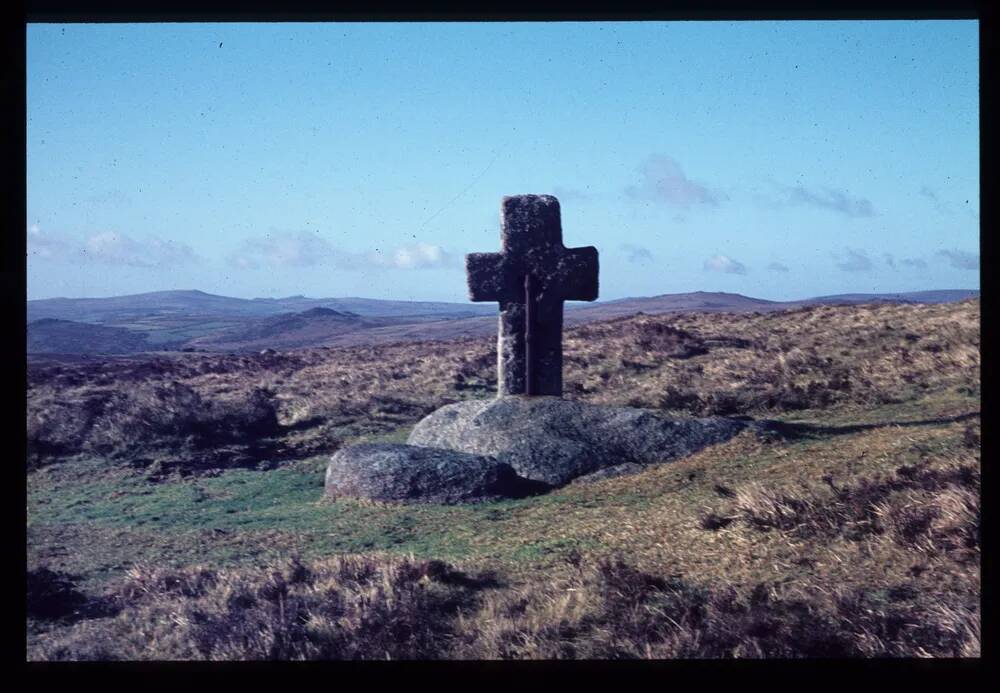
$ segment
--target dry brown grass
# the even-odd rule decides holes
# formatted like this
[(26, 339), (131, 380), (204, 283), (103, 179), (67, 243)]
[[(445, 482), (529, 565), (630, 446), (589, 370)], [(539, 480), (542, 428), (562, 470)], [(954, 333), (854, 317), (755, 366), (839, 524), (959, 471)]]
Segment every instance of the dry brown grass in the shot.
[[(948, 305), (821, 307), (776, 314), (635, 316), (567, 330), (566, 396), (593, 402), (661, 407), (691, 413), (734, 413), (783, 418), (782, 435), (771, 440), (748, 434), (632, 476), (571, 485), (533, 500), (476, 509), (313, 508), (319, 521), (263, 513), (267, 533), (226, 522), (223, 536), (251, 559), (231, 567), (168, 568), (153, 560), (120, 572), (149, 543), (150, 555), (204, 561), (220, 520), (209, 512), (185, 535), (175, 525), (113, 526), (95, 509), (94, 519), (33, 528), (50, 543), (37, 548), (29, 579), (29, 659), (319, 659), (980, 656), (980, 546), (979, 301)], [(274, 356), (203, 356), (33, 366), (30, 373), (28, 434), (36, 465), (70, 460), (76, 452), (148, 464), (150, 472), (211, 468), (328, 451), (348, 437), (398, 431), (447, 401), (492, 394), (494, 349), (487, 339), (455, 342), (307, 350)], [(380, 512), (398, 519), (382, 525), (405, 539), (448, 535), (455, 565), (379, 553), (275, 562), (261, 545), (321, 546), (326, 532), (352, 533), (381, 520)], [(162, 491), (161, 503), (179, 503), (189, 486), (218, 480), (201, 478), (132, 488)], [(73, 470), (97, 470), (97, 461), (31, 471), (28, 484)], [(260, 474), (270, 485), (291, 467)], [(71, 502), (96, 503), (91, 489)], [(98, 495), (117, 492), (112, 478)]]
[(116, 605), (118, 614), (101, 619), (90, 619), (37, 638), (31, 659), (160, 659), (181, 660), (407, 659), (439, 657), (452, 631), (456, 609), (468, 603), (476, 591), (491, 583), (488, 578), (472, 578), (438, 561), (417, 562), (400, 558), (367, 556), (343, 556), (306, 565), (297, 559), (247, 572), (219, 571), (197, 567), (184, 570), (170, 570), (136, 565), (99, 600)]
[[(260, 459), (289, 459), (334, 451), (346, 438), (387, 432), (413, 423), (441, 405), (470, 397), (489, 397), (495, 390), (495, 344), (491, 338), (455, 341), (305, 350), (276, 355), (222, 355), (180, 354), (173, 359), (144, 357), (66, 364), (39, 363), (29, 368), (27, 432), (31, 465), (39, 465), (81, 453), (111, 455), (189, 469), (251, 464)], [(567, 329), (565, 376), (567, 397), (597, 403), (662, 408), (692, 414), (767, 414), (848, 404), (866, 406), (903, 401), (948, 388), (979, 393), (979, 299), (954, 304), (928, 305), (825, 306), (767, 314), (708, 314), (638, 315)]]
[(786, 532), (798, 538), (826, 541), (839, 536), (854, 541), (882, 539), (930, 556), (948, 555), (959, 563), (978, 564), (981, 526), (979, 458), (970, 452), (925, 460), (913, 465), (903, 465), (888, 474), (863, 475), (838, 485), (829, 474), (822, 479), (826, 485), (768, 486), (753, 482), (734, 490), (729, 506), (702, 517), (702, 527), (716, 531), (739, 521), (760, 532), (777, 531)]
[(774, 657), (979, 656), (979, 618), (976, 606), (902, 585), (886, 593), (868, 590), (798, 591), (762, 582), (749, 589), (697, 587), (678, 576), (659, 576), (641, 572), (618, 558), (591, 563), (571, 558), (572, 571), (563, 579), (536, 580), (504, 589), (492, 576), (472, 576), (447, 564), (368, 555), (340, 557), (309, 564), (294, 560), (249, 572), (217, 571), (197, 567), (178, 572), (136, 566), (100, 600), (118, 609), (114, 615), (86, 620), (36, 636), (29, 644), (29, 659), (288, 660), (317, 659), (562, 659)]
[[(902, 401), (939, 388), (962, 387), (979, 391), (979, 301), (975, 300), (957, 304), (928, 306), (884, 305), (856, 306), (826, 306), (763, 314), (690, 314), (630, 317), (581, 327), (569, 332), (568, 360), (580, 368), (567, 375), (568, 388), (589, 401), (664, 408), (703, 414), (736, 414), (818, 408), (847, 403), (871, 405)], [(640, 364), (636, 367), (621, 367), (623, 363)]]
[[(574, 547), (544, 569), (496, 563), (487, 556), (453, 565), (375, 553), (309, 561), (290, 560), (248, 569), (132, 567), (103, 594), (85, 595), (70, 576), (35, 570), (35, 603), (54, 603), (58, 610), (37, 611), (28, 647), (30, 659), (410, 659), (800, 657), (979, 656), (980, 535), (978, 425), (954, 422), (911, 429), (883, 426), (840, 434), (838, 443), (762, 441), (748, 433), (670, 465), (657, 466), (635, 476), (565, 487), (544, 502), (522, 509), (516, 525), (504, 524), (504, 540), (514, 550), (544, 537)], [(723, 523), (704, 522), (711, 515), (728, 520)]]

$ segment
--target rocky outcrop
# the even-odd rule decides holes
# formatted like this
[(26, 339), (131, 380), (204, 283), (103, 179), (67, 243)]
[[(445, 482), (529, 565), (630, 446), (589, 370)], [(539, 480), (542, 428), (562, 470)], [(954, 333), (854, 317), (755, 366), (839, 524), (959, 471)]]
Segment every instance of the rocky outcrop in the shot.
[(410, 434), (408, 444), (370, 443), (344, 447), (331, 458), (326, 475), (326, 494), (331, 497), (350, 496), (386, 501), (439, 503), (448, 504), (523, 497), (571, 483), (586, 483), (639, 472), (648, 466), (687, 456), (709, 445), (727, 440), (748, 428), (761, 429), (762, 424), (727, 418), (668, 418), (653, 410), (592, 405), (551, 397), (506, 396), (494, 399), (462, 402), (443, 407), (421, 420)]
[(419, 421), (407, 440), (412, 445), (492, 457), (511, 466), (519, 476), (553, 486), (562, 486), (577, 478), (611, 467), (617, 468), (609, 476), (632, 472), (639, 468), (689, 455), (709, 445), (730, 439), (748, 426), (748, 422), (720, 417), (698, 418), (668, 418), (652, 410), (623, 407), (596, 406), (554, 397), (527, 397), (510, 396), (487, 400), (461, 402), (443, 407)]
[(348, 496), (387, 501), (410, 502), (414, 501), (447, 504), (522, 497), (543, 490), (544, 486), (521, 479), (508, 464), (489, 457), (455, 451), (386, 443), (370, 443), (344, 447), (332, 457), (326, 472), (325, 492), (328, 497)]

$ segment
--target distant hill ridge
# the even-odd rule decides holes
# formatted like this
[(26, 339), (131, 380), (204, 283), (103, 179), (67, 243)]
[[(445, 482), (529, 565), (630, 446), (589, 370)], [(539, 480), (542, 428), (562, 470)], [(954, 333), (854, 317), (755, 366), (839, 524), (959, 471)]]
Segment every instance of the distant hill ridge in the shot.
[(368, 327), (383, 324), (379, 319), (365, 319), (353, 312), (318, 307), (297, 313), (286, 313), (264, 318), (215, 334), (191, 340), (187, 346), (226, 350), (237, 350), (270, 347), (295, 348), (323, 342), (331, 336), (364, 329)]
[(198, 290), (173, 290), (100, 298), (58, 298), (31, 300), (27, 301), (28, 323), (43, 318), (55, 318), (94, 322), (105, 322), (130, 318), (169, 314), (240, 316), (261, 316), (304, 311), (318, 307), (365, 316), (380, 316), (443, 315), (461, 317), (486, 314), (489, 310), (485, 305), (439, 302), (403, 301), (357, 298), (308, 298), (301, 296), (245, 299), (211, 294)]
[[(386, 300), (355, 297), (327, 298), (309, 298), (299, 295), (280, 298), (261, 298), (245, 299), (212, 294), (197, 290), (173, 290), (100, 298), (57, 298), (28, 300), (28, 322), (48, 318), (101, 322), (124, 313), (136, 316), (173, 312), (245, 315), (271, 315), (290, 312), (301, 312), (318, 307), (365, 316), (432, 315), (465, 316), (494, 314), (495, 308), (492, 304)], [(955, 301), (980, 295), (978, 290), (931, 290), (898, 293), (846, 294), (823, 296), (791, 301), (774, 301), (725, 292), (696, 292), (625, 298), (599, 302), (595, 305), (613, 305), (670, 302), (674, 309), (692, 308), (733, 309), (749, 305), (787, 306), (791, 304), (852, 303), (880, 300), (904, 302), (933, 303)], [(570, 303), (571, 308), (582, 304)]]
[[(496, 334), (496, 304), (394, 301), (358, 298), (311, 299), (301, 296), (278, 298), (243, 299), (214, 295), (194, 289), (102, 298), (29, 300), (28, 305), (28, 353), (129, 353), (152, 350), (201, 349), (216, 351), (244, 351), (270, 347), (285, 348), (450, 339)], [(958, 301), (979, 296), (979, 290), (934, 290), (888, 294), (840, 294), (793, 301), (774, 301), (725, 292), (694, 292), (583, 303), (568, 302), (565, 323), (571, 325), (619, 317), (639, 312), (654, 314), (669, 312), (768, 312), (816, 305), (851, 304), (879, 302), (904, 303), (937, 303)]]
[(27, 332), (27, 353), (57, 353), (76, 354), (85, 353), (124, 354), (151, 350), (152, 346), (148, 342), (145, 334), (118, 327), (91, 324), (51, 318), (45, 318), (29, 324)]

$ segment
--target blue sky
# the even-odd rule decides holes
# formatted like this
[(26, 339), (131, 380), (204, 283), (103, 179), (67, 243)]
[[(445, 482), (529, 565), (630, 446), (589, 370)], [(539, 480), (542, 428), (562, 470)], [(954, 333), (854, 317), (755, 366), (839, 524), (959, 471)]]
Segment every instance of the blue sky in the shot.
[(974, 21), (172, 24), (29, 24), (27, 31), (27, 181), (28, 297), (99, 296), (189, 287), (232, 296), (350, 296), (465, 301), (464, 253), (499, 250), (499, 203), (503, 194), (552, 193), (561, 200), (565, 245), (599, 247), (602, 299), (703, 290), (785, 300), (823, 294), (979, 287), (979, 152), (978, 23)]

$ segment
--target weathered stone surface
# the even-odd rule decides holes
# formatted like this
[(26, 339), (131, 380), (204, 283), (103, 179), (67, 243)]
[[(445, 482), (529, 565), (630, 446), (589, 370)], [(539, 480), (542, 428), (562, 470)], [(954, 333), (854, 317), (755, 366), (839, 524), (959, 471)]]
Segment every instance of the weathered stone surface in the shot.
[(325, 481), (325, 492), (328, 497), (347, 496), (387, 501), (440, 503), (445, 504), (522, 497), (543, 490), (542, 486), (518, 477), (510, 465), (489, 457), (443, 449), (433, 449), (400, 444), (373, 443), (353, 445), (343, 448), (333, 455), (328, 465)]
[(563, 246), (559, 202), (551, 195), (519, 195), (503, 197), (501, 208), (502, 253), (473, 253), (466, 256), (469, 296), (471, 301), (496, 301), (500, 303), (498, 339), (498, 391), (500, 395), (526, 393), (525, 327), (525, 276), (530, 273), (534, 278), (534, 354), (535, 390), (538, 395), (562, 395), (562, 340), (563, 300), (595, 300), (598, 295), (598, 253), (595, 247), (567, 248)]
[(511, 397), (462, 402), (443, 407), (421, 420), (410, 434), (408, 442), (413, 445), (491, 456), (510, 464), (519, 476), (559, 487), (576, 478), (607, 468), (630, 464), (643, 466), (667, 461), (690, 454), (709, 445), (727, 440), (746, 428), (749, 422), (719, 417), (672, 419), (646, 409), (598, 406), (551, 397)]

